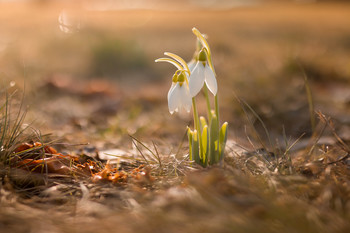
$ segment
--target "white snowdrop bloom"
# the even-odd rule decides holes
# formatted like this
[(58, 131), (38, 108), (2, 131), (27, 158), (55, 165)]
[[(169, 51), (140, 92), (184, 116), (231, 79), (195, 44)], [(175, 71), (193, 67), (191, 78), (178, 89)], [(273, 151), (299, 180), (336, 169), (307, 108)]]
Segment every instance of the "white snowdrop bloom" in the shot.
[(192, 100), (190, 95), (188, 83), (186, 74), (183, 72), (178, 75), (176, 73), (173, 77), (173, 80), (172, 85), (168, 93), (168, 105), (169, 111), (172, 115), (175, 112), (182, 111), (180, 110), (184, 109), (188, 112), (190, 112), (192, 103)]
[(199, 53), (199, 57), (195, 67), (193, 69), (190, 76), (189, 81), (189, 86), (191, 98), (197, 95), (202, 88), (205, 82), (210, 91), (212, 92), (214, 96), (217, 94), (217, 83), (215, 75), (213, 71), (208, 64), (206, 54), (204, 50), (203, 50)]

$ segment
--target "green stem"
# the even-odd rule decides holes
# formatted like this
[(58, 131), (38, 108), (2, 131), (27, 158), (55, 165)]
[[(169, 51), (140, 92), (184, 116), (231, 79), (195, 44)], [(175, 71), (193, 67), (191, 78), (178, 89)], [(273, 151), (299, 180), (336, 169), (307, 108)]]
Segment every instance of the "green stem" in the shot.
[[(216, 94), (215, 97), (215, 113), (217, 117), (218, 123), (220, 123), (219, 118), (219, 111), (218, 98), (218, 94)], [(221, 125), (219, 124), (218, 124), (219, 126)]]
[(193, 96), (192, 100), (192, 104), (193, 110), (194, 121), (195, 129), (197, 130), (198, 140), (200, 148), (199, 154), (201, 155), (202, 151), (203, 151), (202, 149), (201, 134), (199, 118), (197, 109), (196, 104), (195, 98)]
[[(216, 94), (215, 97), (215, 112), (217, 119), (217, 128), (218, 126), (217, 132), (217, 136), (216, 134), (218, 141), (218, 143), (217, 141), (218, 144), (220, 140), (219, 141), (220, 135), (220, 128), (219, 111), (218, 98), (218, 94)], [(218, 145), (218, 146), (217, 150), (215, 154), (215, 164), (217, 161), (218, 163), (220, 158), (219, 151), (219, 144)]]
[(193, 114), (194, 120), (194, 124), (195, 128), (199, 133), (199, 119), (197, 110), (195, 98), (193, 96), (192, 100)]
[(204, 87), (205, 85), (204, 92), (206, 100), (208, 115), (208, 120), (210, 123), (212, 118), (211, 109), (209, 97), (207, 85), (205, 83)]

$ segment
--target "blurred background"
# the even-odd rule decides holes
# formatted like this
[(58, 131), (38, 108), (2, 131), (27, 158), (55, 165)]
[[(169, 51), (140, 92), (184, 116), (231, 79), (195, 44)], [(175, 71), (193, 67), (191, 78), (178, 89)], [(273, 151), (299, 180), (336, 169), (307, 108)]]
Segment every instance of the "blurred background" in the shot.
[[(185, 127), (191, 120), (190, 116), (168, 114), (166, 97), (175, 68), (168, 64), (155, 64), (154, 60), (162, 56), (165, 51), (176, 53), (189, 62), (195, 49), (195, 37), (190, 30), (195, 27), (208, 36), (208, 41), (212, 49), (214, 63), (218, 77), (221, 119), (230, 122), (231, 137), (246, 137), (247, 115), (259, 132), (261, 125), (252, 113), (245, 114), (237, 98), (244, 99), (264, 121), (272, 135), (279, 137), (284, 129), (290, 137), (298, 137), (303, 133), (311, 134), (310, 111), (305, 85), (305, 77), (307, 77), (316, 110), (332, 116), (342, 127), (340, 134), (347, 136), (350, 123), (350, 3), (346, 1), (324, 1), (300, 0), (296, 1), (232, 0), (180, 0), (176, 1), (148, 0), (125, 0), (55, 1), (43, 0), (21, 1), (0, 0), (0, 75), (3, 85), (11, 84), (12, 88), (23, 90), (25, 94), (25, 102), (29, 109), (28, 120), (41, 129), (77, 142), (82, 142), (100, 139), (114, 143), (121, 143), (126, 134), (137, 134), (141, 137), (152, 136), (177, 141), (184, 135)], [(199, 113), (205, 114), (203, 102)]]

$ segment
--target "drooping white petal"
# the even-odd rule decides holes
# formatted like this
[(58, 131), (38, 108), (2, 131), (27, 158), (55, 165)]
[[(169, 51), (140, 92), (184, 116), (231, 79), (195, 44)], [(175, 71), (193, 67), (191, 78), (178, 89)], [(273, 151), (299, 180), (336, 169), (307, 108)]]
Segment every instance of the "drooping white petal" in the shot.
[(212, 70), (208, 64), (205, 67), (204, 71), (205, 77), (205, 82), (208, 88), (213, 94), (215, 96), (217, 93), (217, 83), (214, 72)]
[(172, 82), (172, 84), (169, 90), (167, 96), (168, 101), (169, 99), (170, 93), (171, 93), (176, 84), (177, 83)]
[(187, 87), (186, 95), (186, 99), (184, 103), (185, 108), (188, 113), (190, 112), (192, 105), (192, 99), (190, 95), (189, 88)]
[(196, 96), (203, 86), (204, 84), (205, 79), (204, 74), (204, 68), (205, 68), (202, 62), (197, 62), (197, 63), (191, 74), (189, 78), (189, 89), (191, 97), (192, 97)]
[(183, 108), (188, 112), (190, 112), (191, 108), (192, 102), (190, 94), (188, 85), (184, 83), (180, 88), (181, 92), (181, 104), (182, 108)]
[(181, 103), (180, 101), (181, 93), (179, 87), (180, 87), (178, 83), (172, 88), (172, 89), (169, 94), (168, 99), (168, 106), (170, 114), (172, 114), (175, 112), (173, 111), (178, 111), (178, 108)]

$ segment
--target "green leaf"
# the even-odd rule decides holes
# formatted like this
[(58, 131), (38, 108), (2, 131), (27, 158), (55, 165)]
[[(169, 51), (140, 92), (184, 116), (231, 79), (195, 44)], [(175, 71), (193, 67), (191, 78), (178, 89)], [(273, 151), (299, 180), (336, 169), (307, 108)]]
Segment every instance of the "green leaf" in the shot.
[(210, 125), (210, 138), (209, 136), (210, 146), (209, 144), (210, 153), (209, 164), (212, 164), (210, 165), (217, 163), (219, 160), (219, 137), (219, 127), (217, 117), (215, 114), (212, 117), (212, 119)]
[(194, 160), (197, 164), (201, 164), (201, 162), (199, 152), (199, 143), (197, 130), (194, 130), (192, 136), (192, 155)]
[(207, 122), (205, 118), (206, 117), (201, 116), (200, 119), (200, 123), (202, 131), (204, 127), (207, 126)]
[(209, 138), (208, 131), (208, 127), (206, 124), (203, 128), (202, 135), (202, 149), (203, 147), (202, 154), (202, 162), (204, 167), (206, 167), (208, 164), (209, 145)]
[(193, 160), (192, 153), (192, 142), (193, 134), (192, 130), (188, 127), (187, 134), (188, 134), (189, 148), (189, 160), (191, 161)]
[(228, 124), (226, 121), (222, 126), (220, 130), (220, 136), (219, 140), (220, 140), (219, 148), (219, 152), (220, 156), (219, 161), (221, 161), (224, 157), (225, 148), (227, 139), (227, 134)]

